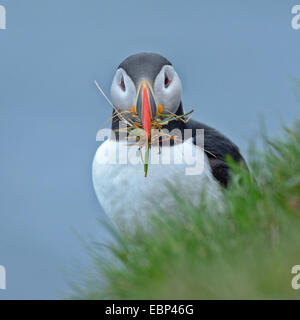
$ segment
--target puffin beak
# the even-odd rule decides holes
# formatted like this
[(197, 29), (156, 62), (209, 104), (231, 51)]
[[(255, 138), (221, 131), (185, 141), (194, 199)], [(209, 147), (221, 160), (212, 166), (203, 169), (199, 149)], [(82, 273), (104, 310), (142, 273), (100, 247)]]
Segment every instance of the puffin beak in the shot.
[(148, 81), (144, 80), (139, 84), (138, 88), (137, 95), (136, 111), (140, 118), (142, 122), (145, 132), (147, 140), (149, 141), (151, 136), (151, 125), (154, 118), (157, 112), (157, 106), (155, 102), (153, 90), (151, 85)]

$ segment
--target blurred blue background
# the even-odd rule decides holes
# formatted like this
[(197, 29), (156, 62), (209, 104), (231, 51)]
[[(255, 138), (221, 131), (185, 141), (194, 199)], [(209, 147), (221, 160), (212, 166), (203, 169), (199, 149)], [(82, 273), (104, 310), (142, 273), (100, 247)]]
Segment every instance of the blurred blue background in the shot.
[(89, 259), (78, 237), (106, 240), (107, 234), (96, 218), (106, 219), (95, 197), (91, 177), (91, 163), (98, 144), (95, 140), (97, 130), (111, 114), (111, 109), (97, 91), (92, 80), (97, 79), (108, 92), (117, 65), (128, 55), (142, 51), (158, 52), (172, 61), (183, 81), (183, 102), (187, 109), (195, 108), (194, 118), (216, 127), (239, 145), (244, 154), (247, 150), (248, 140), (257, 138), (259, 130), (259, 115), (263, 115), (270, 135), (276, 135), (280, 130), (281, 122), (289, 124), (300, 115), (300, 104), (293, 92), (294, 84), (291, 78), (300, 76), (300, 32), (291, 28), (291, 7), (299, 1), (280, 0), (234, 1), (160, 1), (34, 0), (0, 0), (7, 10), (7, 30), (0, 30), (0, 262), (7, 269), (7, 291), (0, 290), (0, 299), (14, 298), (19, 299), (54, 299), (68, 296), (68, 279), (78, 279), (89, 264)]

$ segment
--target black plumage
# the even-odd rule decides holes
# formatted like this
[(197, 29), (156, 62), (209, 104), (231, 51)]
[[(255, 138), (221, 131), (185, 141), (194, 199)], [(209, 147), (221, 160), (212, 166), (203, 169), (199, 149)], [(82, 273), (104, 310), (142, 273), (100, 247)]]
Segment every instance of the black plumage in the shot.
[[(223, 186), (227, 187), (230, 178), (228, 165), (226, 162), (226, 157), (231, 157), (234, 161), (246, 163), (240, 153), (239, 149), (235, 144), (222, 134), (213, 128), (207, 125), (197, 121), (191, 119), (186, 123), (179, 121), (173, 121), (168, 124), (165, 128), (170, 131), (174, 129), (179, 129), (182, 131), (182, 135), (184, 138), (184, 129), (191, 129), (194, 145), (197, 141), (196, 137), (197, 129), (204, 129), (204, 148), (210, 164), (213, 175)], [(183, 108), (181, 103), (176, 113), (178, 115), (183, 115), (184, 113)]]

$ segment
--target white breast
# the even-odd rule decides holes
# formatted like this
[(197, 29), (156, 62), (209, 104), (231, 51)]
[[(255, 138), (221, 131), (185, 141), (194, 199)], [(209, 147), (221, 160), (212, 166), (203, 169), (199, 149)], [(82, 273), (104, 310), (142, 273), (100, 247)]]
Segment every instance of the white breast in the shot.
[[(174, 147), (162, 147), (159, 154), (158, 147), (153, 146), (150, 151), (148, 172), (148, 176), (144, 178), (144, 166), (137, 146), (129, 146), (124, 142), (118, 142), (111, 140), (105, 141), (98, 149), (94, 158), (92, 171), (94, 188), (99, 201), (107, 215), (111, 218), (113, 222), (122, 227), (130, 227), (136, 220), (147, 224), (147, 215), (156, 211), (156, 205), (171, 213), (176, 207), (176, 203), (174, 199), (170, 194), (167, 184), (171, 184), (180, 195), (191, 201), (196, 205), (199, 203), (201, 189), (205, 186), (208, 195), (217, 199), (220, 195), (219, 185), (213, 177), (210, 168), (207, 157), (203, 151), (194, 145), (190, 139), (182, 144), (175, 145)], [(120, 160), (123, 164), (119, 164)]]

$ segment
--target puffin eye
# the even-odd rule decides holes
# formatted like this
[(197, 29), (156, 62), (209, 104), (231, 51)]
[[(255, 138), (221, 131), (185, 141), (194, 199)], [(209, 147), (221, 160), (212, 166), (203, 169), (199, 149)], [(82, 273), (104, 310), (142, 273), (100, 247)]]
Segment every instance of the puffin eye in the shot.
[(171, 81), (167, 75), (165, 75), (164, 86), (166, 89), (168, 87)]
[(127, 90), (126, 89), (124, 79), (122, 76), (120, 83), (120, 86), (123, 91)]

